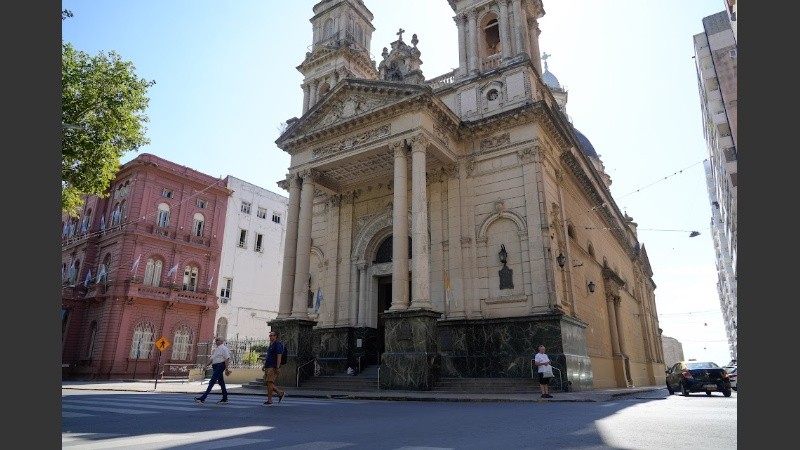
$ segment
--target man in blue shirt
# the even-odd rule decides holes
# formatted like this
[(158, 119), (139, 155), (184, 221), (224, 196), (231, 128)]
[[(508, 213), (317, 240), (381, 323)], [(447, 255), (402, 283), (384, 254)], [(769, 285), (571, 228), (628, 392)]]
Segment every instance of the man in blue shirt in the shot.
[(275, 331), (270, 331), (269, 336), (270, 344), (267, 351), (263, 369), (265, 373), (264, 377), (267, 385), (267, 401), (262, 404), (267, 405), (273, 405), (272, 398), (274, 392), (278, 397), (278, 402), (281, 403), (286, 394), (285, 391), (277, 389), (275, 381), (280, 372), (280, 367), (283, 362), (282, 358), (284, 350), (284, 346), (281, 342), (277, 340), (279, 334)]

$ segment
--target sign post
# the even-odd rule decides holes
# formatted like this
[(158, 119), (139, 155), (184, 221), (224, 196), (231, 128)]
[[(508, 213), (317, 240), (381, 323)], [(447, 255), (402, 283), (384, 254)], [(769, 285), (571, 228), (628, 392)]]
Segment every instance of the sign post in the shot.
[(155, 345), (159, 351), (159, 357), (158, 361), (157, 366), (154, 389), (158, 388), (157, 387), (159, 375), (161, 372), (161, 358), (164, 350), (172, 344), (164, 337), (162, 337), (156, 341)]

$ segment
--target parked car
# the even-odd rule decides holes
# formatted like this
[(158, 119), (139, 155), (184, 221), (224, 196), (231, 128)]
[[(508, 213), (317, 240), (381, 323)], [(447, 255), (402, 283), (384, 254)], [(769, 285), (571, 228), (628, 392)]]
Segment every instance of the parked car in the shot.
[(688, 396), (692, 393), (699, 392), (704, 392), (709, 396), (714, 392), (721, 392), (726, 397), (730, 397), (732, 393), (732, 388), (730, 379), (727, 371), (723, 368), (712, 362), (684, 361), (680, 361), (665, 371), (666, 375), (666, 386), (670, 396), (679, 390), (683, 396)]
[(738, 366), (735, 365), (731, 366), (727, 366), (723, 368), (728, 372), (728, 377), (731, 383), (731, 386), (733, 390), (737, 390), (737, 367)]

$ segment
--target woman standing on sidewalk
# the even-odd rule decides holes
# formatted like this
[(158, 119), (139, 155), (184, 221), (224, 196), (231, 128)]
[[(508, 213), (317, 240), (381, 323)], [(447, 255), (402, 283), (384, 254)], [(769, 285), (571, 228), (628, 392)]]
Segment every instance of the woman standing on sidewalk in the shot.
[[(548, 356), (545, 352), (545, 348), (544, 344), (539, 344), (538, 348), (538, 352), (535, 356), (534, 363), (537, 367), (540, 389), (542, 398), (553, 398), (549, 391), (549, 383), (552, 373), (551, 363)], [(550, 375), (546, 376), (545, 371), (549, 368)]]

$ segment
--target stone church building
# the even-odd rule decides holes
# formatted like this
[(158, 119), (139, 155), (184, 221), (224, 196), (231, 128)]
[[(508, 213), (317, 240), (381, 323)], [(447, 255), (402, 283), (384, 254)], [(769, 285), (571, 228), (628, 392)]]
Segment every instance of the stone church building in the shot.
[(638, 242), (635, 222), (618, 208), (609, 190), (610, 180), (589, 141), (572, 126), (565, 112), (566, 94), (549, 71), (542, 72), (538, 19), (545, 15), (542, 0), (449, 0), (457, 27), (459, 66), (454, 71), (428, 79), (422, 73), (423, 37), (398, 31), (398, 39), (383, 49), (379, 63), (370, 58), (373, 15), (362, 0), (322, 0), (313, 7), (311, 49), (297, 68), (304, 75), (302, 116), (290, 119), (276, 145), (292, 156), (287, 178), (278, 183), (289, 192), (288, 219), (278, 318), (270, 323), (290, 349), (290, 361), (278, 384), (294, 385), (295, 379), (342, 372), (355, 361), (364, 366), (380, 364), (380, 388), (430, 391), (442, 377), (485, 378), (531, 378), (535, 348), (542, 342), (559, 372), (553, 385), (567, 383), (575, 390), (661, 384), (664, 366), (651, 269), (644, 247)]

